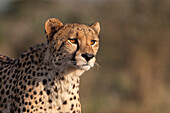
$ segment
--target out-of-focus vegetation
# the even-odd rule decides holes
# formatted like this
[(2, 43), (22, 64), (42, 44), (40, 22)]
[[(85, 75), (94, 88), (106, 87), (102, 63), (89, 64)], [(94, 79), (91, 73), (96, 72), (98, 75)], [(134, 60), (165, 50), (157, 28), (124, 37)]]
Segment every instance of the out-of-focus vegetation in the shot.
[(47, 19), (51, 17), (58, 17), (62, 22), (67, 23), (73, 22), (90, 24), (98, 20), (101, 24), (101, 28), (100, 41), (101, 39), (100, 49), (97, 57), (97, 61), (100, 67), (97, 66), (90, 71), (84, 74), (81, 78), (81, 95), (82, 109), (83, 113), (170, 113), (170, 37), (170, 0), (102, 0), (98, 1), (98, 0), (93, 1), (87, 0), (82, 1), (78, 0), (62, 0), (54, 2), (46, 0), (29, 0), (25, 1), (21, 0), (16, 0), (10, 4), (7, 9), (0, 13), (0, 52), (1, 54), (16, 58), (25, 50), (30, 46), (40, 43), (45, 42), (46, 40), (44, 32), (44, 24)]

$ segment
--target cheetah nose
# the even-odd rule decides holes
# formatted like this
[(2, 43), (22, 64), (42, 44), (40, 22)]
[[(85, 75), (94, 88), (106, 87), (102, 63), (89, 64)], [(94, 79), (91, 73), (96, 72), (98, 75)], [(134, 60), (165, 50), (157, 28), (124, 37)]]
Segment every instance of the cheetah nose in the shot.
[(80, 55), (85, 58), (87, 62), (95, 56), (92, 54), (87, 53)]

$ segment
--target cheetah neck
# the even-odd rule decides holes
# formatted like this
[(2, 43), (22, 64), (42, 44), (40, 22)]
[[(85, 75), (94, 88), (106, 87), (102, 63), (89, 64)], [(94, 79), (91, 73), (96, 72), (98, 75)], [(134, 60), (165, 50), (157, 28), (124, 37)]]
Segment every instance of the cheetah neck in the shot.
[[(69, 107), (73, 104), (71, 103), (76, 103), (75, 107), (76, 106), (80, 106), (79, 91), (80, 77), (77, 75), (80, 74), (80, 70), (75, 70), (73, 71), (72, 69), (59, 73), (52, 69), (50, 71), (48, 71), (48, 75), (45, 77), (39, 77), (38, 79), (40, 84), (38, 85), (42, 88), (40, 89), (45, 89), (45, 92), (51, 91), (50, 92), (49, 96), (48, 93), (45, 98), (46, 101), (49, 101), (49, 98), (54, 101), (50, 104), (52, 105), (46, 104), (46, 106), (59, 106), (58, 110), (59, 109), (61, 109), (61, 111), (66, 111), (71, 108)], [(47, 82), (44, 86), (43, 83), (44, 85), (44, 80), (48, 81)], [(47, 68), (47, 70), (44, 71), (46, 72), (48, 69), (49, 69), (51, 69), (51, 68), (48, 68), (48, 65)], [(40, 73), (44, 73), (43, 71), (40, 71)], [(46, 66), (44, 65), (40, 66), (42, 67)], [(66, 106), (64, 107), (60, 107), (61, 106)]]

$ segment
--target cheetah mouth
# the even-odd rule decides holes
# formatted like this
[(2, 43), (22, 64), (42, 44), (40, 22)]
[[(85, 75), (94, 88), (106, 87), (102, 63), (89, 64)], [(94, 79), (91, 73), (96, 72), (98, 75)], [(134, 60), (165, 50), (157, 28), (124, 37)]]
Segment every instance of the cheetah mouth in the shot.
[(93, 64), (92, 64), (86, 63), (88, 64), (76, 65), (75, 64), (76, 68), (87, 71), (92, 67), (93, 67)]
[(91, 67), (91, 66), (87, 64), (88, 65), (82, 65), (79, 67), (83, 70), (88, 71)]
[(76, 66), (77, 70), (78, 69), (87, 71), (92, 67), (88, 65), (83, 65), (81, 66)]

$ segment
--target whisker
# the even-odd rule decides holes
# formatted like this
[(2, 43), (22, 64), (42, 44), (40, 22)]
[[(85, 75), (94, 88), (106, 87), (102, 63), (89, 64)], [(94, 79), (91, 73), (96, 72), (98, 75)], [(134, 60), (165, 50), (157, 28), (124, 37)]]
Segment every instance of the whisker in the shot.
[(96, 62), (95, 61), (95, 65), (99, 67), (102, 67)]
[(96, 61), (95, 64), (97, 67), (97, 72), (98, 72), (100, 67), (101, 67)]

